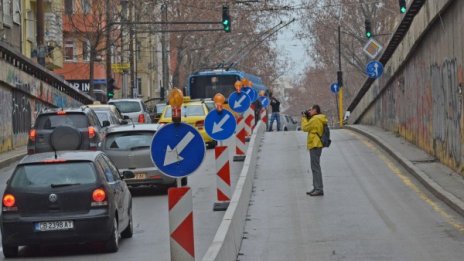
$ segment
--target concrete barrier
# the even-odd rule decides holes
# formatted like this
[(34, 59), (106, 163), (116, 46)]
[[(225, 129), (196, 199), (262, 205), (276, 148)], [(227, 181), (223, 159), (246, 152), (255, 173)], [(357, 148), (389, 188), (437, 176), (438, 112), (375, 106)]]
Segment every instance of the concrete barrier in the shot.
[(217, 231), (212, 243), (208, 249), (202, 260), (205, 261), (231, 261), (236, 260), (239, 252), (243, 235), (246, 217), (252, 190), (253, 179), (255, 172), (259, 146), (260, 146), (266, 127), (261, 120), (256, 127), (251, 137), (243, 167), (238, 180), (231, 200), (229, 206)]

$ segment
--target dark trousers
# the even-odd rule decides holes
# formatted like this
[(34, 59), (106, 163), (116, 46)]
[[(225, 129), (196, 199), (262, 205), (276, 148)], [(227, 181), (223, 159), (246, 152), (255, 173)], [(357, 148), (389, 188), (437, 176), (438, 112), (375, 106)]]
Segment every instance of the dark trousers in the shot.
[(322, 148), (312, 148), (314, 149), (310, 149), (310, 153), (311, 167), (313, 179), (313, 185), (314, 189), (319, 191), (323, 191), (323, 185), (321, 168), (320, 163), (320, 159), (322, 151)]

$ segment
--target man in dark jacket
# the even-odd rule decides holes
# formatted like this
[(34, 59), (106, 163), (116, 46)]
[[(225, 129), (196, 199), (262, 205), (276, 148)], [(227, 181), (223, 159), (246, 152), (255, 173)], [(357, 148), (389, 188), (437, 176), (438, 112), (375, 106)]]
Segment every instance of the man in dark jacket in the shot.
[(273, 95), (271, 91), (270, 96), (270, 103), (272, 110), (272, 112), (269, 127), (269, 131), (272, 131), (273, 122), (276, 120), (277, 120), (277, 131), (280, 131), (280, 103)]

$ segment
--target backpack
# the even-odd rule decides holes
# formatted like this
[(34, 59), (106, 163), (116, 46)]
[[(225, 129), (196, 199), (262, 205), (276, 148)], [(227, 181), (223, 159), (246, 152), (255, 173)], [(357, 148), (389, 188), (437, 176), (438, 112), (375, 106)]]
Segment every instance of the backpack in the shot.
[(323, 132), (322, 136), (319, 136), (322, 143), (323, 147), (329, 147), (331, 143), (330, 134), (330, 130), (327, 124), (324, 124), (323, 127)]

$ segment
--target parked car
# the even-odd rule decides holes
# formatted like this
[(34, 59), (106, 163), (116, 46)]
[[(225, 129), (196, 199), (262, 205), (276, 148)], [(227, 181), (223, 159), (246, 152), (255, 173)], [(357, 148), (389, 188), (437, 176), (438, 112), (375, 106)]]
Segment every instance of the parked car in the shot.
[[(190, 101), (188, 98), (184, 97), (184, 102), (181, 108), (181, 122), (183, 122), (191, 125), (197, 129), (201, 135), (205, 143), (208, 147), (213, 148), (216, 146), (217, 142), (210, 137), (206, 132), (204, 127), (205, 119), (209, 111), (208, 107), (206, 105), (203, 101)], [(159, 121), (160, 124), (166, 124), (172, 122), (172, 109), (170, 105), (167, 105), (163, 112)]]
[[(298, 123), (293, 117), (286, 114), (282, 114), (281, 112), (280, 117), (280, 129), (283, 131), (295, 131), (299, 128)], [(276, 119), (273, 123), (272, 128), (272, 130), (276, 131), (277, 129), (277, 122)], [(270, 124), (271, 115), (269, 115), (268, 118)]]
[(122, 114), (128, 116), (133, 122), (144, 123), (152, 123), (149, 111), (148, 110), (142, 99), (135, 98), (133, 99), (112, 99), (108, 101), (108, 103), (116, 106)]
[(125, 120), (123, 116), (120, 112), (115, 105), (105, 104), (95, 104), (91, 105), (88, 105), (88, 107), (94, 110), (99, 120), (102, 125), (105, 120), (110, 122), (110, 126), (117, 125), (127, 124), (128, 122), (126, 118)]
[[(129, 187), (146, 186), (152, 186), (164, 189), (171, 187), (176, 186), (176, 179), (163, 175), (154, 164), (151, 158), (151, 152), (150, 148), (153, 137), (160, 125), (156, 124), (131, 124), (127, 125), (116, 126), (109, 128), (105, 137), (102, 143), (101, 150), (105, 152), (115, 163), (120, 172), (130, 170), (135, 174), (134, 178), (125, 180)], [(181, 183), (187, 186), (187, 178), (183, 178)]]
[(0, 224), (4, 257), (14, 257), (18, 255), (18, 246), (31, 245), (37, 246), (46, 245), (79, 244), (93, 242), (104, 242), (107, 251), (112, 252), (118, 251), (119, 245), (119, 238), (131, 238), (133, 233), (132, 202), (131, 194), (122, 178), (131, 178), (135, 175), (131, 171), (126, 171), (121, 175), (113, 163), (102, 151), (62, 151), (35, 154), (24, 157), (16, 167), (6, 186), (3, 196)]
[(59, 150), (96, 150), (98, 145), (104, 134), (104, 127), (109, 126), (111, 122), (104, 121), (102, 126), (95, 112), (87, 106), (83, 106), (79, 108), (68, 108), (50, 109), (40, 112), (33, 127), (29, 132), (29, 136), (27, 148), (29, 154)]

